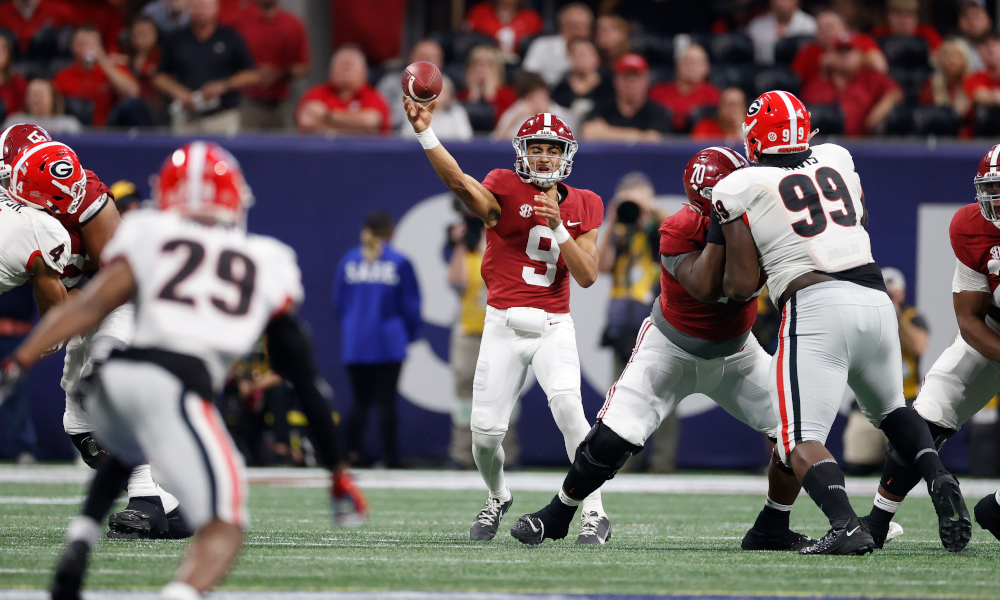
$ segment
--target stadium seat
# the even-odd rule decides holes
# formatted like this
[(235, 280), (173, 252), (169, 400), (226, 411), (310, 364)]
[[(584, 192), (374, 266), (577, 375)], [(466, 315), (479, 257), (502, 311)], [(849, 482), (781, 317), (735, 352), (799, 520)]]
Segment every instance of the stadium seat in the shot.
[(474, 47), (480, 45), (496, 46), (496, 41), (492, 38), (476, 32), (458, 32), (454, 33), (446, 32), (436, 32), (427, 37), (439, 43), (444, 51), (446, 63), (457, 62), (464, 63), (469, 52)]
[(694, 125), (704, 118), (715, 118), (717, 113), (717, 108), (714, 106), (701, 106), (703, 107), (698, 107), (692, 110), (689, 116), (688, 123), (688, 130), (694, 127)]
[(889, 66), (909, 69), (929, 66), (928, 58), (929, 54), (927, 42), (922, 38), (910, 36), (882, 36), (877, 40), (886, 56)]
[(13, 72), (19, 73), (29, 80), (37, 78), (49, 78), (48, 67), (48, 62), (44, 60), (21, 59), (13, 64), (12, 69)]
[(90, 126), (93, 121), (94, 102), (90, 100), (80, 98), (64, 97), (65, 110), (66, 114), (74, 116), (85, 126)]
[(737, 87), (743, 90), (748, 97), (753, 95), (754, 91), (754, 81), (757, 68), (752, 64), (720, 64), (712, 66), (712, 69), (707, 79), (721, 91), (729, 87)]
[(754, 79), (754, 87), (755, 95), (758, 96), (770, 90), (781, 90), (789, 92), (793, 94), (798, 94), (800, 90), (800, 80), (798, 76), (788, 68), (784, 66), (776, 66), (758, 71)]
[(542, 34), (537, 34), (526, 36), (522, 38), (519, 44), (517, 49), (520, 61), (524, 61), (523, 60), (532, 42), (536, 39), (545, 35), (544, 33)]
[(490, 132), (494, 129), (495, 121), (495, 112), (492, 106), (481, 102), (475, 103), (464, 103), (463, 105), (468, 114), (470, 123), (474, 131), (479, 132)]
[(52, 78), (57, 73), (64, 68), (71, 65), (74, 61), (72, 58), (62, 57), (58, 57), (49, 61), (46, 67), (47, 67), (48, 78)]
[(465, 75), (466, 65), (463, 63), (447, 63), (442, 70), (442, 74), (452, 79), (456, 91), (463, 89), (465, 85)]
[(894, 108), (887, 116), (885, 120), (885, 131), (887, 135), (898, 136), (907, 136), (915, 133), (913, 114), (915, 106), (910, 104), (903, 104)]
[(843, 115), (839, 106), (811, 105), (809, 108), (811, 115), (811, 125), (813, 129), (818, 129), (822, 135), (839, 135), (843, 133), (844, 121)]
[(675, 78), (675, 69), (669, 66), (650, 66), (650, 78), (651, 84), (673, 81)]
[(932, 72), (928, 67), (903, 68), (905, 67), (890, 67), (889, 72), (890, 77), (897, 82), (902, 89), (905, 95), (905, 101), (912, 104), (918, 104), (920, 92), (925, 82)]
[(1000, 108), (980, 106), (976, 111), (976, 120), (975, 135), (978, 137), (990, 137), (1000, 135)]
[(754, 49), (752, 40), (744, 33), (738, 32), (715, 35), (711, 40), (709, 50), (712, 63), (745, 64), (754, 62)]
[(942, 106), (930, 105), (928, 106), (920, 106), (914, 109), (912, 117), (914, 125), (914, 133), (921, 136), (932, 135), (953, 137), (958, 135), (961, 125), (961, 120), (957, 114), (951, 106)]
[(815, 40), (812, 36), (793, 36), (779, 39), (775, 46), (774, 55), (776, 65), (783, 65), (790, 66), (799, 50), (805, 45)]
[(59, 57), (71, 57), (71, 45), (74, 29), (70, 27), (48, 28), (37, 31), (31, 39), (26, 58), (38, 60), (49, 60)]
[(674, 64), (673, 39), (668, 36), (646, 33), (639, 33), (631, 35), (631, 47), (633, 52), (640, 54), (645, 57), (651, 67), (659, 66), (672, 68)]

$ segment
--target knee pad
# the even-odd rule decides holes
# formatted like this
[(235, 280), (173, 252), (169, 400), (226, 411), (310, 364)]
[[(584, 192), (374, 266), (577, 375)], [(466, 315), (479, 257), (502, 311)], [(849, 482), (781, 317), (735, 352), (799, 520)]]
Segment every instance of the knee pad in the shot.
[(109, 456), (101, 447), (91, 433), (69, 435), (74, 446), (79, 452), (85, 464), (93, 469), (97, 469), (100, 464), (105, 458)]
[(587, 435), (578, 448), (573, 466), (573, 470), (578, 470), (581, 475), (589, 479), (610, 480), (631, 456), (641, 451), (642, 447), (631, 444), (622, 438), (599, 420)]
[(470, 425), (473, 432), (490, 435), (501, 435), (506, 432), (507, 424), (502, 422), (500, 411), (496, 409), (484, 408), (477, 408), (471, 411)]

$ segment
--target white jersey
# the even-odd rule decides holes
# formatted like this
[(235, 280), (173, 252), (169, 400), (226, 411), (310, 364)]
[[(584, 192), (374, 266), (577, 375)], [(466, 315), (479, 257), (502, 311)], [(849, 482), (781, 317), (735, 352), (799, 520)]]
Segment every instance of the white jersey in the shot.
[(153, 209), (140, 209), (126, 215), (103, 251), (102, 260), (105, 264), (120, 258), (127, 261), (136, 281), (136, 326), (132, 346), (138, 348), (156, 348), (198, 357), (204, 361), (216, 390), (222, 386), (231, 362), (249, 353), (272, 318), (303, 301), (304, 292), (294, 250), (271, 237), (249, 234), (238, 228), (202, 225), (174, 214)]
[(26, 283), (30, 276), (30, 264), (36, 256), (41, 256), (48, 266), (60, 273), (66, 268), (71, 257), (70, 247), (71, 243), (69, 234), (56, 219), (42, 211), (22, 205), (12, 199), (0, 189), (0, 294)]
[(724, 224), (744, 215), (761, 256), (761, 264), (766, 273), (771, 297), (777, 302), (790, 282), (800, 275), (813, 271), (837, 273), (873, 262), (868, 232), (859, 224), (864, 211), (860, 178), (854, 169), (853, 159), (847, 150), (835, 144), (813, 146), (811, 156), (796, 167), (759, 166), (735, 171), (713, 188), (712, 200)]

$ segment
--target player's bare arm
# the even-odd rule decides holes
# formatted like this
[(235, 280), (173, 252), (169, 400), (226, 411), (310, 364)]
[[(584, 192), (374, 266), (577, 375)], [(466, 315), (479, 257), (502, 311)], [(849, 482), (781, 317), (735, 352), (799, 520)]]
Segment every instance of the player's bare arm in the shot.
[(113, 310), (133, 297), (136, 289), (135, 280), (130, 267), (125, 261), (119, 260), (103, 268), (83, 291), (49, 310), (45, 316), (15, 353), (15, 357), (22, 366), (30, 367), (50, 348), (84, 332), (92, 330)]
[(726, 259), (726, 248), (720, 244), (708, 243), (703, 251), (696, 251), (691, 253), (683, 259), (676, 271), (676, 279), (692, 297), (701, 302), (708, 303), (717, 302), (723, 295), (723, 276)]
[[(559, 244), (560, 252), (565, 261), (570, 273), (581, 287), (590, 287), (597, 280), (599, 255), (597, 246), (598, 230), (595, 229), (582, 234), (575, 239), (571, 237)], [(548, 226), (555, 231), (562, 223), (558, 200), (551, 196), (557, 193), (554, 185), (545, 193), (538, 194), (534, 197), (538, 205), (535, 209), (535, 214), (546, 219)]]
[[(459, 164), (439, 142), (436, 146), (425, 151), (433, 167), (446, 186), (460, 199), (470, 212), (483, 220), (487, 227), (495, 226), (499, 220), (501, 212), (500, 204), (492, 193), (474, 178), (464, 173)], [(430, 127), (433, 112), (437, 104), (437, 99), (425, 106), (404, 96), (403, 101), (407, 116), (415, 132), (419, 134), (424, 132)]]
[(953, 302), (959, 329), (963, 339), (971, 346), (985, 357), (994, 361), (1000, 361), (1000, 339), (994, 331), (987, 326), (985, 319), (991, 305), (991, 295), (983, 292), (969, 291), (963, 291), (953, 294)]
[(67, 291), (61, 280), (61, 273), (50, 267), (40, 256), (35, 256), (29, 268), (34, 296), (40, 315), (44, 316), (50, 308), (66, 300), (67, 296)]
[[(83, 245), (88, 256), (94, 261), (98, 261), (105, 245), (112, 237), (118, 225), (121, 221), (121, 217), (114, 202), (108, 201), (98, 214), (81, 228)], [(96, 268), (100, 265), (95, 264), (92, 268)]]
[(726, 239), (726, 251), (725, 272), (723, 278), (723, 294), (727, 297), (739, 301), (749, 300), (756, 292), (759, 286), (760, 266), (756, 245), (748, 225), (741, 219), (737, 219), (731, 222), (721, 225)]

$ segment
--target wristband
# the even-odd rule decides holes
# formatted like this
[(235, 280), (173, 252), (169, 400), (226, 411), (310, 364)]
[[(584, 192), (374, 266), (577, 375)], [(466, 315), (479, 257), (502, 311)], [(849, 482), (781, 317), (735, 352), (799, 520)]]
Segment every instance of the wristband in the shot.
[(709, 243), (720, 245), (726, 245), (726, 241), (718, 215), (714, 210), (710, 210), (710, 225), (707, 232), (706, 241)]
[(563, 223), (561, 223), (557, 228), (553, 230), (554, 237), (557, 243), (561, 244), (572, 238), (570, 234)]
[(415, 133), (417, 138), (424, 150), (430, 150), (440, 145), (439, 140), (429, 125), (424, 131)]

